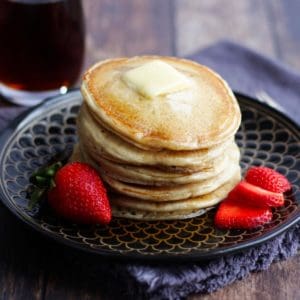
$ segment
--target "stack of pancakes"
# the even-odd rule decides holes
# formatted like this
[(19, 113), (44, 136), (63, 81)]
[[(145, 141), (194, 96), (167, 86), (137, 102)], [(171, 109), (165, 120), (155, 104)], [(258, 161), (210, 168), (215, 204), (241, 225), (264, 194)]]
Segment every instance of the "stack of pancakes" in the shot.
[[(114, 216), (145, 220), (182, 219), (199, 215), (225, 198), (240, 179), (239, 151), (234, 141), (234, 136), (240, 124), (241, 116), (239, 107), (233, 94), (225, 82), (212, 70), (191, 61), (170, 57), (139, 56), (141, 57), (112, 59), (101, 62), (95, 65), (85, 73), (82, 86), (83, 102), (77, 121), (79, 141), (73, 154), (73, 160), (80, 160), (88, 163), (97, 169), (109, 190), (109, 196)], [(168, 64), (183, 74), (193, 83), (191, 88), (149, 99), (124, 81), (124, 73), (153, 60), (159, 60)]]

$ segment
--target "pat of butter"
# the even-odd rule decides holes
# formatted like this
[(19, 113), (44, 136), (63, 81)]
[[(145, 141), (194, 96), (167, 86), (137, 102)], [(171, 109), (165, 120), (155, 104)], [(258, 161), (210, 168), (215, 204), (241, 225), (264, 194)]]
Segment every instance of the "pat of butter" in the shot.
[(140, 93), (147, 97), (151, 98), (162, 95), (176, 92), (189, 87), (191, 84), (190, 80), (184, 75), (168, 64), (159, 60), (155, 60), (138, 67), (130, 70), (124, 73), (123, 79), (128, 85), (133, 87)]

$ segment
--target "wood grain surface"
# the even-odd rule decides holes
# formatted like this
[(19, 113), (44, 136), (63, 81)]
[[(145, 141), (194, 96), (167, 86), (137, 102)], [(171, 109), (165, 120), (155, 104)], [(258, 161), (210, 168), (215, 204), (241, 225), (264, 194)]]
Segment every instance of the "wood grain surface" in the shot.
[[(185, 56), (222, 39), (229, 39), (241, 43), (262, 53), (278, 59), (300, 72), (300, 0), (203, 0), (199, 1), (191, 0), (121, 0), (83, 0), (86, 22), (86, 52), (84, 69), (100, 59), (117, 56), (147, 54), (161, 54)], [(78, 299), (111, 299), (108, 292), (98, 288), (99, 278), (93, 278), (88, 267), (84, 265), (84, 260), (78, 265), (65, 259), (71, 250), (42, 237), (20, 222), (1, 205), (0, 210), (1, 225), (0, 230), (0, 299), (24, 300), (29, 299), (65, 300)], [(193, 295), (189, 299), (203, 299), (207, 300), (220, 299), (243, 300), (280, 299), (300, 299), (299, 285), (300, 271), (300, 255), (288, 260), (273, 264), (269, 269), (259, 273), (252, 274), (243, 280), (234, 283), (210, 295)], [(4, 107), (4, 102), (0, 102), (0, 106)], [(5, 109), (11, 107), (5, 104)]]

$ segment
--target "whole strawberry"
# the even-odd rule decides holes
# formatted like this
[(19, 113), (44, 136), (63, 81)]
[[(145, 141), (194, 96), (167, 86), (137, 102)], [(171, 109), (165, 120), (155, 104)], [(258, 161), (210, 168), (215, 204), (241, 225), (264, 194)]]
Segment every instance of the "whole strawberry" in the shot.
[(111, 210), (104, 185), (96, 171), (90, 166), (84, 163), (74, 162), (66, 165), (57, 171), (54, 179), (55, 187), (48, 191), (48, 201), (50, 205), (56, 213), (65, 218), (76, 222), (88, 224), (108, 224), (111, 219)]
[(291, 185), (287, 179), (281, 174), (274, 170), (266, 167), (251, 167), (246, 174), (245, 179), (247, 182), (252, 184), (256, 186), (272, 192), (278, 193), (282, 193), (287, 191), (291, 189)]
[(63, 166), (59, 160), (40, 169), (31, 176), (31, 181), (33, 185), (30, 195), (30, 200), (27, 207), (31, 209), (40, 201), (47, 198), (49, 204), (58, 215), (75, 222), (89, 224), (108, 224), (111, 219), (111, 210), (104, 185), (96, 171), (90, 166), (84, 163), (76, 162), (70, 163)]

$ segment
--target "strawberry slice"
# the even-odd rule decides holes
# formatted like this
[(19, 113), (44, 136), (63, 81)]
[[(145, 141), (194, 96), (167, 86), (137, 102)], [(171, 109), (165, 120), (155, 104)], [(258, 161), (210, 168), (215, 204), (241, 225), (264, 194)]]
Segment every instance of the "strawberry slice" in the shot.
[(268, 222), (272, 220), (272, 213), (269, 208), (255, 207), (244, 204), (243, 205), (238, 201), (231, 197), (229, 197), (221, 203), (215, 216), (214, 222), (216, 226), (222, 229), (253, 229)]
[(245, 180), (250, 183), (257, 186), (269, 191), (277, 193), (282, 193), (287, 191), (291, 189), (291, 185), (287, 179), (283, 175), (272, 169), (265, 167), (251, 167), (253, 168), (249, 169), (245, 177)]
[(231, 192), (230, 195), (234, 196), (239, 202), (254, 206), (261, 207), (279, 207), (284, 205), (284, 197), (282, 193), (277, 193), (271, 192), (256, 186), (245, 181), (241, 181)]

